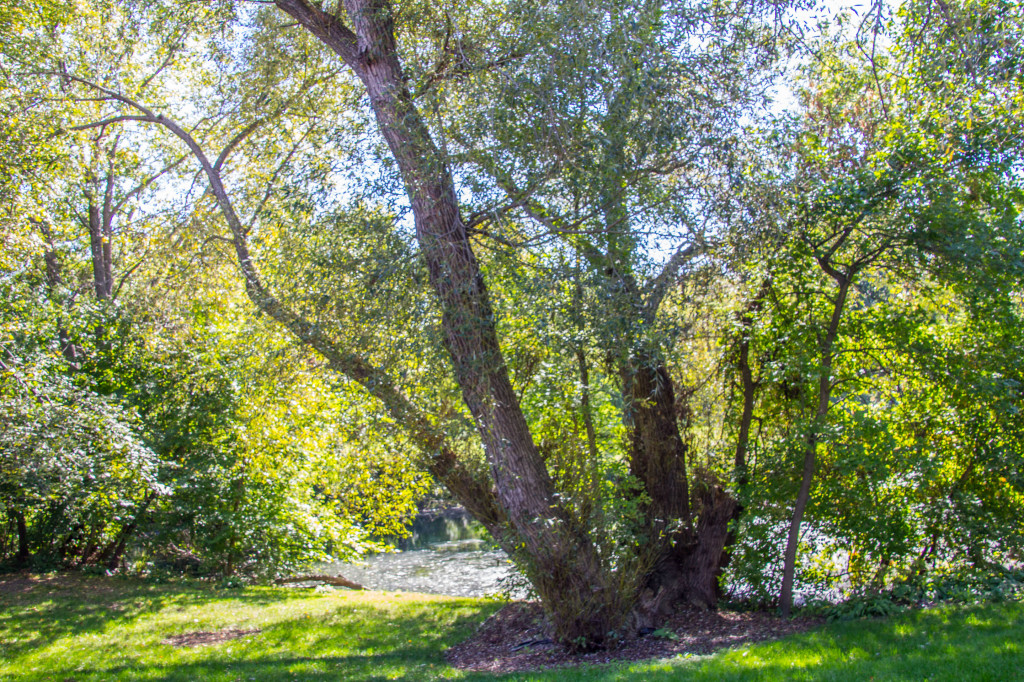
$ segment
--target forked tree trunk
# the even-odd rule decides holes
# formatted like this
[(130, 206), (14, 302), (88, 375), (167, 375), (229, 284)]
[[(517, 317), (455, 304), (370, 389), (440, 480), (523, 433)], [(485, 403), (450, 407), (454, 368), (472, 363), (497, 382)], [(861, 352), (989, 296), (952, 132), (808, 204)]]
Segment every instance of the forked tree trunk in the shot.
[(687, 407), (678, 405), (671, 376), (659, 357), (650, 354), (625, 374), (632, 401), (629, 413), (633, 423), (633, 442), (630, 461), (631, 471), (642, 483), (651, 500), (647, 531), (654, 563), (644, 579), (630, 618), (634, 627), (654, 627), (669, 614), (677, 601), (684, 601), (706, 609), (716, 607), (720, 594), (719, 584), (731, 520), (738, 503), (706, 472), (697, 478), (692, 497), (686, 469), (687, 448), (679, 428), (678, 413)]
[[(414, 214), (417, 239), (441, 307), (444, 336), (462, 394), (484, 444), (496, 490), (492, 493), (463, 468), (439, 435), (380, 373), (331, 344), (307, 321), (285, 308), (263, 288), (248, 252), (245, 233), (220, 180), (219, 172), (188, 133), (170, 120), (132, 102), (144, 115), (137, 118), (163, 125), (184, 141), (200, 160), (235, 237), (235, 247), (250, 298), (261, 309), (326, 356), (332, 366), (366, 386), (400, 422), (410, 418), (409, 432), (426, 451), (437, 453), (429, 467), (472, 512), (478, 515), (519, 562), (551, 614), (559, 639), (575, 648), (595, 648), (622, 623), (635, 595), (617, 592), (584, 528), (559, 501), (553, 483), (536, 448), (512, 387), (497, 339), (493, 310), (460, 213), (451, 175), (409, 93), (397, 55), (390, 6), (384, 0), (347, 0), (344, 4), (350, 27), (336, 14), (328, 13), (306, 0), (275, 0), (275, 4), (339, 55), (364, 84), (379, 127), (398, 166)], [(648, 583), (672, 576), (657, 593), (662, 603), (666, 594), (685, 595), (710, 606), (714, 601), (724, 525), (730, 500), (711, 484), (700, 496), (697, 530), (693, 531), (683, 443), (675, 419), (674, 398), (667, 372), (659, 365), (636, 381), (638, 433), (634, 469), (651, 490), (652, 506), (658, 510), (652, 521), (664, 529), (672, 518), (683, 518), (683, 530), (658, 540), (660, 568), (651, 572)]]
[(490, 300), (460, 212), (451, 175), (409, 93), (397, 54), (391, 7), (381, 0), (348, 0), (344, 3), (352, 29), (338, 18), (303, 0), (277, 0), (276, 4), (339, 55), (364, 84), (379, 127), (398, 166), (413, 212), (417, 239), (441, 308), (445, 341), (463, 397), (481, 436), (499, 499), (521, 551), (516, 555), (552, 616), (559, 639), (580, 649), (601, 646), (608, 632), (618, 626), (618, 616), (609, 605), (615, 601), (594, 545), (557, 499), (554, 485), (536, 448), (512, 385), (499, 347)]
[(736, 500), (715, 481), (709, 478), (695, 484), (694, 507), (697, 519), (693, 533), (682, 532), (675, 535), (671, 542), (664, 543), (659, 555), (645, 578), (632, 613), (632, 623), (636, 628), (655, 627), (672, 612), (675, 603), (683, 602), (705, 609), (715, 608), (721, 596), (720, 581), (727, 557), (726, 548), (730, 539), (730, 523), (734, 518), (737, 506)]

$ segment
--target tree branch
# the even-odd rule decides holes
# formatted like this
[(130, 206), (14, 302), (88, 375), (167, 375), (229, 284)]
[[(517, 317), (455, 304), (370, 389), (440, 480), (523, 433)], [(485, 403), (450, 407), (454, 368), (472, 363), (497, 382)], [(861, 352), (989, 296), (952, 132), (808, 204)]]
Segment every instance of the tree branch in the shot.
[(39, 405), (48, 405), (53, 403), (47, 398), (43, 397), (34, 389), (29, 385), (11, 368), (0, 357), (0, 371), (8, 373), (23, 389), (32, 396)]
[(151, 122), (155, 121), (152, 117), (144, 115), (119, 115), (91, 123), (73, 126), (69, 129), (79, 131), (97, 128), (103, 128), (109, 125), (124, 122)]
[[(241, 221), (226, 190), (220, 173), (192, 135), (169, 117), (158, 115), (130, 98), (118, 95), (117, 100), (143, 113), (137, 120), (154, 123), (163, 127), (183, 142), (200, 165), (213, 195), (230, 230), (237, 261), (242, 273), (247, 295), (256, 307), (290, 331), (295, 337), (321, 354), (333, 370), (356, 382), (381, 402), (394, 420), (401, 424), (424, 455), (421, 465), (451, 488), (463, 492), (460, 496), (474, 514), (491, 532), (500, 534), (503, 515), (492, 489), (464, 466), (448, 444), (446, 436), (395, 384), (389, 375), (360, 356), (341, 348), (324, 334), (321, 328), (287, 307), (264, 287), (249, 251), (246, 235), (248, 231)], [(87, 80), (75, 78), (77, 82), (92, 86)]]
[(651, 278), (643, 287), (642, 292), (645, 298), (642, 316), (645, 321), (649, 323), (653, 322), (661, 303), (666, 295), (670, 285), (676, 274), (688, 260), (700, 251), (695, 243), (679, 248), (656, 276)]
[(327, 13), (305, 0), (274, 0), (275, 5), (312, 33), (344, 60), (346, 64), (353, 68), (361, 62), (360, 52), (357, 43), (357, 37), (339, 18)]
[(303, 575), (274, 579), (275, 584), (285, 584), (305, 582), (321, 582), (336, 586), (346, 587), (355, 590), (365, 590), (363, 586), (342, 576), (332, 576), (318, 574), (314, 575)]
[(112, 300), (117, 298), (121, 289), (130, 277), (140, 266), (144, 264), (149, 253), (148, 249), (134, 265), (127, 269), (121, 277), (118, 284), (112, 293), (111, 298)]
[(266, 117), (256, 119), (232, 137), (223, 149), (214, 163), (213, 168), (219, 173), (222, 169), (223, 165), (232, 151), (263, 124), (270, 121), (285, 108), (281, 107), (272, 114)]
[(146, 179), (127, 193), (122, 199), (113, 209), (114, 213), (119, 213), (130, 199), (137, 196), (160, 177), (171, 171), (186, 160), (190, 156), (187, 154), (183, 154), (171, 163), (166, 166), (154, 175)]
[(289, 152), (275, 170), (267, 184), (262, 198), (252, 213), (252, 217), (250, 223), (255, 222), (268, 201), (273, 191), (275, 185), (284, 168), (290, 161), (301, 145), (309, 135), (308, 129), (293, 146)]

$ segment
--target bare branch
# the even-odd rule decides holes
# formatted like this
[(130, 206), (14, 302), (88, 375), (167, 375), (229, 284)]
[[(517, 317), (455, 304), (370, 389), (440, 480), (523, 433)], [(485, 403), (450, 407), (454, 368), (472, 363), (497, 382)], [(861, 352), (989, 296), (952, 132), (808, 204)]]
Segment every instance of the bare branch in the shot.
[(506, 55), (475, 65), (462, 63), (453, 69), (447, 57), (447, 37), (446, 44), (442, 50), (444, 55), (436, 62), (434, 67), (416, 87), (412, 93), (413, 99), (418, 99), (430, 91), (437, 83), (456, 78), (465, 78), (471, 74), (484, 73), (497, 69), (525, 57), (525, 53), (514, 53)]
[(124, 122), (154, 122), (154, 118), (144, 115), (119, 115), (91, 123), (73, 126), (69, 129), (79, 131), (97, 128), (104, 128), (109, 125)]
[(58, 75), (69, 80), (86, 86), (106, 95), (108, 100), (117, 101), (132, 107), (151, 119), (159, 117), (153, 111), (127, 96), (99, 85), (86, 79), (65, 73), (61, 74), (52, 72), (39, 72), (43, 74), (54, 75)]
[(468, 216), (464, 222), (467, 230), (472, 230), (484, 222), (495, 220), (505, 215), (513, 210), (524, 206), (524, 200), (520, 199), (512, 202), (494, 206), (475, 212)]
[(251, 134), (262, 125), (270, 120), (284, 109), (282, 107), (268, 117), (259, 118), (255, 120), (236, 134), (223, 149), (214, 163), (213, 168), (219, 172), (222, 168), (229, 154)]
[(138, 88), (141, 90), (145, 89), (152, 81), (173, 62), (177, 50), (172, 48), (168, 52), (165, 58), (155, 71), (144, 79)]
[(40, 405), (51, 404), (50, 400), (44, 396), (40, 396), (38, 392), (28, 384), (9, 366), (3, 360), (0, 356), (0, 371), (7, 373)]
[(117, 298), (121, 289), (134, 272), (145, 263), (149, 254), (149, 250), (147, 249), (136, 263), (125, 271), (111, 295), (111, 301)]
[(252, 213), (251, 223), (255, 222), (269, 200), (272, 194), (277, 181), (284, 169), (296, 153), (309, 134), (308, 129), (295, 144), (275, 170), (267, 184), (264, 194), (257, 206)]
[(603, 268), (610, 266), (607, 257), (595, 246), (587, 240), (580, 238), (581, 233), (575, 229), (581, 223), (577, 222), (567, 226), (559, 225), (556, 221), (537, 201), (526, 201), (523, 205), (524, 212), (531, 218), (548, 229), (551, 233), (565, 237), (571, 236), (579, 238), (570, 241), (574, 246), (579, 249), (582, 253), (594, 267)]
[(179, 157), (154, 175), (148, 178), (128, 192), (122, 199), (113, 209), (114, 213), (119, 213), (127, 202), (138, 195), (154, 182), (162, 176), (171, 171), (185, 161), (189, 156), (187, 153)]
[(696, 244), (690, 244), (677, 250), (657, 275), (648, 280), (643, 287), (643, 293), (645, 300), (642, 315), (643, 319), (649, 323), (653, 321), (670, 285), (684, 264), (701, 250)]
[(339, 575), (335, 576), (331, 576), (320, 574), (314, 574), (308, 575), (303, 575), (276, 579), (274, 584), (289, 584), (305, 582), (321, 582), (335, 586), (346, 587), (355, 590), (361, 590), (366, 589), (361, 585), (353, 581), (347, 579)]
[(208, 244), (213, 241), (217, 241), (224, 242), (229, 244), (234, 245), (234, 239), (217, 235), (213, 235), (206, 238), (200, 245), (200, 251)]

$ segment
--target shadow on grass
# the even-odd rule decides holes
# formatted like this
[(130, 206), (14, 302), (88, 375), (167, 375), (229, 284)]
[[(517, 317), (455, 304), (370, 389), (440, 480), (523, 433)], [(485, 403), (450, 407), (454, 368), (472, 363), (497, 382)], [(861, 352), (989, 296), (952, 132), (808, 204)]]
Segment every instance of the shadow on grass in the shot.
[[(424, 599), (390, 594), (320, 601), (309, 592), (269, 588), (224, 591), (205, 586), (108, 581), (53, 585), (15, 595), (0, 594), (0, 653), (12, 664), (8, 670), (12, 680), (308, 680), (429, 680), (456, 675), (445, 663), (444, 650), (469, 634), (486, 615), (500, 606), (473, 600)], [(728, 680), (997, 680), (1022, 679), (1024, 668), (1024, 604), (1007, 604), (916, 611), (888, 620), (835, 623), (819, 631), (688, 660), (623, 663), (504, 676), (505, 680)], [(187, 624), (173, 618), (176, 609), (206, 605), (222, 610), (223, 622), (232, 618), (232, 606), (274, 607), (307, 600), (290, 609), (247, 612), (262, 622), (260, 634), (208, 647), (178, 648), (159, 643), (164, 635)], [(91, 637), (112, 623), (131, 621), (162, 609), (169, 610), (167, 621), (156, 620), (119, 637)], [(32, 670), (18, 663), (19, 655), (30, 651)], [(491, 675), (466, 673), (463, 680), (494, 680)]]
[(161, 681), (273, 680), (364, 680), (368, 682), (399, 679), (435, 679), (443, 663), (433, 666), (416, 663), (410, 665), (406, 657), (385, 654), (340, 657), (328, 656), (312, 658), (294, 656), (262, 660), (248, 660), (228, 663), (208, 661), (168, 665), (152, 664), (127, 664), (108, 667), (86, 668), (54, 672), (50, 675), (39, 679), (72, 679), (76, 682), (107, 680), (122, 680), (126, 682)]
[(253, 641), (251, 648), (255, 655), (265, 652), (287, 654), (303, 651), (314, 657), (325, 655), (354, 660), (377, 658), (393, 662), (404, 661), (410, 665), (423, 664), (446, 665), (444, 655), (449, 647), (468, 636), (492, 610), (469, 600), (403, 605), (401, 615), (386, 608), (377, 608), (368, 604), (340, 605), (328, 613), (309, 619), (292, 619), (267, 628), (261, 633), (259, 642)]
[(505, 676), (503, 680), (557, 680), (564, 682), (579, 680), (722, 680), (732, 682), (755, 680), (1015, 680), (1024, 678), (1024, 604), (952, 608), (913, 612), (892, 620), (837, 623), (815, 632), (802, 634), (772, 643), (764, 643), (694, 660), (675, 660), (547, 671), (540, 673)]
[(280, 603), (293, 599), (308, 598), (308, 594), (281, 588), (261, 590), (221, 590), (209, 585), (182, 583), (155, 584), (135, 579), (64, 575), (54, 577), (28, 578), (21, 576), (10, 576), (0, 580), (0, 651), (4, 658), (12, 659), (23, 653), (48, 645), (64, 637), (100, 632), (114, 622), (127, 622), (172, 606), (184, 609), (213, 600), (242, 603), (256, 606)]
[[(468, 635), (489, 612), (499, 607), (475, 600), (419, 600), (382, 596), (379, 605), (370, 600), (319, 601), (308, 591), (269, 589), (263, 594), (196, 588), (183, 589), (180, 585), (157, 586), (125, 585), (106, 594), (101, 603), (79, 597), (66, 603), (50, 594), (27, 595), (16, 608), (0, 607), (0, 614), (14, 612), (18, 622), (9, 629), (20, 634), (35, 633), (35, 639), (6, 645), (11, 680), (53, 679), (58, 680), (205, 680), (342, 679), (361, 680), (394, 679), (434, 679), (444, 671), (451, 672), (444, 660), (445, 649)], [(173, 627), (154, 622), (153, 629), (129, 635), (123, 641), (89, 636), (119, 620), (127, 621), (164, 608), (216, 602), (278, 606), (291, 600), (311, 600), (309, 614), (302, 605), (288, 613), (277, 612), (278, 621), (262, 624), (260, 633), (210, 646), (190, 648), (165, 645), (160, 638)], [(121, 612), (110, 613), (110, 603), (132, 603)], [(31, 651), (31, 670), (15, 661)], [(8, 629), (0, 623), (0, 633)]]

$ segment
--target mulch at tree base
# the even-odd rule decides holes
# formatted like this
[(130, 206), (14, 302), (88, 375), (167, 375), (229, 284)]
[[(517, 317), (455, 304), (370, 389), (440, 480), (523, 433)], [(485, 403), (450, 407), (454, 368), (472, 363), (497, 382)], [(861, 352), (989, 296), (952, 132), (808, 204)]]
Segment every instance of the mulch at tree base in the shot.
[(819, 618), (800, 618), (786, 619), (764, 612), (709, 611), (682, 605), (658, 632), (673, 632), (677, 638), (650, 635), (627, 637), (608, 650), (585, 654), (571, 654), (563, 647), (551, 641), (551, 632), (539, 604), (531, 602), (517, 602), (510, 604), (486, 620), (472, 637), (448, 650), (447, 659), (452, 666), (464, 670), (497, 673), (519, 672), (565, 666), (606, 663), (617, 660), (641, 660), (671, 657), (680, 654), (707, 654), (746, 643), (775, 639), (818, 627), (825, 621)]
[(162, 640), (162, 644), (179, 647), (195, 647), (213, 645), (245, 636), (262, 632), (258, 629), (243, 630), (237, 629), (226, 629), (219, 631), (198, 631), (172, 636)]

